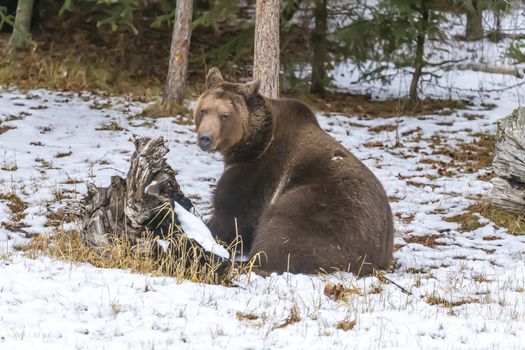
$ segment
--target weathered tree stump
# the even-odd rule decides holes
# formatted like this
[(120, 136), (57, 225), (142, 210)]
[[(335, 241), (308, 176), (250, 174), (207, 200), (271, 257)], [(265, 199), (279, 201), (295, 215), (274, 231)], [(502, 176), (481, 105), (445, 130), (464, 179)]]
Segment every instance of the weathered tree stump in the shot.
[(491, 195), (491, 200), (494, 205), (519, 214), (525, 214), (525, 108), (519, 107), (512, 114), (498, 121), (498, 128), (496, 140), (496, 153), (493, 162), (493, 169), (496, 175), (492, 181), (494, 186)]
[(179, 224), (173, 209), (175, 200), (187, 210), (192, 208), (192, 203), (182, 192), (176, 178), (176, 173), (167, 163), (164, 157), (169, 150), (162, 138), (136, 138), (135, 143), (136, 149), (132, 156), (130, 168), (126, 179), (116, 176), (112, 176), (110, 187), (97, 187), (92, 184), (88, 184), (88, 193), (81, 203), (81, 210), (80, 215), (82, 222), (81, 236), (88, 245), (97, 248), (103, 248), (108, 246), (113, 238), (125, 238), (135, 243), (143, 239), (147, 233), (164, 238), (168, 233), (173, 234), (182, 232), (172, 232)]

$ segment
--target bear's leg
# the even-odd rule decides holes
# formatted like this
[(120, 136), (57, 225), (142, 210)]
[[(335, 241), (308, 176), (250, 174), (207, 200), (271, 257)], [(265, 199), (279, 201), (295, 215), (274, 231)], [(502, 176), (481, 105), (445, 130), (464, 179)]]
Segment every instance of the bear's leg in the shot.
[[(288, 191), (265, 209), (258, 224), (250, 253), (251, 257), (258, 255), (258, 263), (260, 270), (267, 272), (315, 273), (320, 271), (331, 272), (338, 270), (357, 272), (364, 274), (370, 273), (371, 269), (367, 263), (354, 254), (350, 256), (348, 246), (348, 232), (344, 232), (346, 220), (334, 209), (332, 201), (337, 202), (337, 196), (328, 195), (314, 186), (303, 186)], [(360, 243), (355, 248), (359, 250)]]

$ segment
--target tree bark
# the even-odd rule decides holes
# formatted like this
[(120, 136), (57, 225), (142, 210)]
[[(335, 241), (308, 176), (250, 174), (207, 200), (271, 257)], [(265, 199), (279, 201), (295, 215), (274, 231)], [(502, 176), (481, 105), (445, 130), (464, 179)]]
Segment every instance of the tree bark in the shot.
[(112, 176), (110, 187), (99, 187), (89, 184), (87, 194), (76, 213), (82, 220), (81, 236), (87, 244), (93, 247), (104, 249), (111, 243), (111, 238), (128, 238), (133, 244), (145, 238), (147, 231), (163, 238), (168, 234), (177, 233), (169, 231), (178, 224), (177, 217), (171, 215), (170, 211), (176, 201), (188, 210), (192, 207), (191, 201), (183, 194), (176, 180), (176, 172), (167, 164), (165, 156), (169, 150), (163, 139), (140, 138), (135, 140), (136, 150), (132, 156), (130, 168), (126, 180), (118, 176)]
[(254, 48), (254, 63), (253, 74), (254, 80), (260, 79), (260, 93), (266, 97), (277, 98), (279, 94), (280, 46), (279, 41), (279, 22), (280, 0), (257, 0), (256, 7), (255, 41)]
[(425, 62), (424, 57), (424, 48), (428, 26), (429, 16), (430, 15), (429, 10), (424, 1), (422, 3), (422, 7), (420, 12), (421, 16), (420, 22), (418, 28), (418, 34), (416, 40), (416, 54), (415, 58), (414, 65), (415, 70), (412, 77), (409, 94), (410, 104), (415, 105), (418, 100), (418, 92), (419, 82)]
[(525, 108), (521, 107), (514, 111), (511, 115), (498, 121), (498, 129), (496, 141), (496, 153), (493, 162), (493, 169), (497, 176), (491, 180), (494, 186), (491, 195), (491, 200), (494, 205), (519, 214), (525, 214)]
[(317, 0), (314, 11), (315, 21), (315, 27), (311, 34), (312, 60), (312, 72), (310, 92), (322, 95), (326, 94), (325, 93), (326, 75), (325, 64), (327, 60), (327, 47), (326, 43), (327, 31), (327, 0)]
[(477, 0), (472, 0), (467, 6), (466, 23), (465, 40), (469, 41), (473, 41), (480, 40), (483, 36), (483, 12)]
[(190, 45), (193, 4), (193, 0), (178, 0), (176, 6), (176, 17), (174, 22), (170, 54), (169, 69), (165, 88), (162, 101), (162, 104), (169, 109), (181, 105), (183, 101), (186, 82), (189, 46)]
[(11, 50), (17, 51), (26, 49), (28, 47), (30, 40), (30, 32), (31, 20), (33, 12), (33, 0), (19, 0), (18, 2), (14, 26), (9, 45)]

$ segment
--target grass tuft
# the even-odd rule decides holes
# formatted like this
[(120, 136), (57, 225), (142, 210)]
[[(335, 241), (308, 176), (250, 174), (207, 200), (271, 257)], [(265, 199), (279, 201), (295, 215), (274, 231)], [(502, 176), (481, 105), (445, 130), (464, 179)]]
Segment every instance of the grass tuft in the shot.
[(1, 167), (1, 170), (8, 171), (14, 171), (18, 170), (18, 169), (17, 165), (5, 165)]
[(449, 222), (455, 222), (459, 224), (458, 231), (463, 232), (469, 232), (477, 229), (483, 226), (485, 226), (479, 222), (479, 218), (474, 212), (466, 210), (466, 212), (450, 217), (444, 218), (444, 221)]
[(350, 320), (345, 318), (344, 320), (338, 322), (336, 326), (337, 329), (340, 329), (344, 331), (352, 330), (355, 326), (357, 322), (355, 321), (357, 320)]
[(28, 207), (27, 203), (22, 200), (15, 192), (11, 192), (9, 193), (0, 193), (0, 201), (6, 201), (8, 202), (7, 206), (10, 211), (10, 217), (11, 221), (18, 222), (25, 218), (26, 214), (25, 211)]
[(337, 301), (341, 300), (346, 302), (350, 296), (355, 295), (363, 295), (362, 291), (358, 287), (354, 286), (346, 287), (341, 284), (334, 284), (330, 282), (325, 284), (324, 291), (324, 295), (333, 300)]
[(53, 235), (39, 235), (35, 237), (26, 245), (18, 247), (28, 258), (36, 258), (42, 255), (47, 255), (75, 263), (88, 263), (101, 268), (129, 269), (133, 272), (150, 274), (154, 276), (166, 276), (175, 277), (177, 281), (188, 280), (201, 283), (229, 285), (235, 276), (246, 271), (248, 266), (237, 266), (228, 262), (224, 263), (217, 257), (211, 254), (207, 254), (201, 247), (196, 245), (186, 235), (178, 235), (171, 239), (166, 239), (170, 244), (167, 252), (163, 252), (158, 245), (159, 238), (151, 236), (147, 237), (139, 243), (133, 244), (131, 240), (125, 237), (121, 238), (111, 238), (111, 244), (104, 247), (91, 247), (85, 244), (78, 231), (58, 230)]
[(407, 244), (414, 243), (420, 244), (425, 246), (428, 247), (433, 248), (440, 244), (436, 241), (446, 236), (440, 234), (436, 234), (434, 235), (430, 235), (420, 236), (414, 235), (406, 237), (404, 239)]
[(58, 152), (55, 156), (55, 158), (62, 158), (67, 157), (72, 155), (72, 151), (69, 151), (65, 152)]
[(245, 313), (238, 311), (236, 314), (237, 321), (238, 320), (250, 320), (250, 321), (259, 319), (261, 317), (253, 313)]
[(294, 304), (290, 310), (290, 312), (288, 316), (282, 323), (274, 325), (272, 328), (272, 330), (283, 328), (287, 327), (287, 326), (301, 321), (301, 319), (299, 311), (296, 305)]
[(515, 235), (521, 235), (525, 234), (525, 214), (520, 215), (495, 206), (491, 203), (486, 200), (485, 201), (481, 201), (468, 207), (467, 210), (473, 213), (479, 213), (479, 214), (495, 223), (497, 226), (505, 228), (510, 234)]
[(462, 299), (455, 301), (451, 301), (443, 297), (439, 296), (433, 292), (434, 293), (432, 293), (426, 297), (426, 302), (430, 305), (439, 305), (444, 307), (449, 308), (460, 306), (465, 304), (478, 303), (481, 301), (477, 299)]
[(485, 226), (479, 222), (480, 218), (479, 215), (495, 223), (496, 226), (505, 228), (511, 235), (518, 235), (525, 234), (525, 214), (521, 215), (496, 207), (489, 200), (483, 200), (467, 207), (464, 213), (443, 219), (448, 222), (457, 222), (460, 226), (458, 230), (461, 232), (468, 232), (483, 226)]

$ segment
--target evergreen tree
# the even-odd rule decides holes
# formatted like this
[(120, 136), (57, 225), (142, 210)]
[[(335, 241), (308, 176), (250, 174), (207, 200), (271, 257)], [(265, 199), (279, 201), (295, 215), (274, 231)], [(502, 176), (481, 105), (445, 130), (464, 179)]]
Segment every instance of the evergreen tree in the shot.
[(418, 97), (418, 89), (421, 78), (425, 73), (424, 69), (427, 64), (428, 54), (425, 50), (425, 44), (429, 39), (436, 40), (443, 40), (444, 36), (439, 27), (439, 23), (444, 19), (439, 9), (440, 1), (436, 0), (382, 0), (375, 6), (366, 6), (365, 11), (355, 13), (351, 23), (340, 30), (337, 36), (340, 44), (339, 48), (345, 56), (353, 59), (362, 73), (362, 80), (380, 80), (388, 83), (394, 77), (386, 74), (387, 69), (411, 67), (413, 71), (409, 94), (409, 98), (412, 105), (416, 104)]

